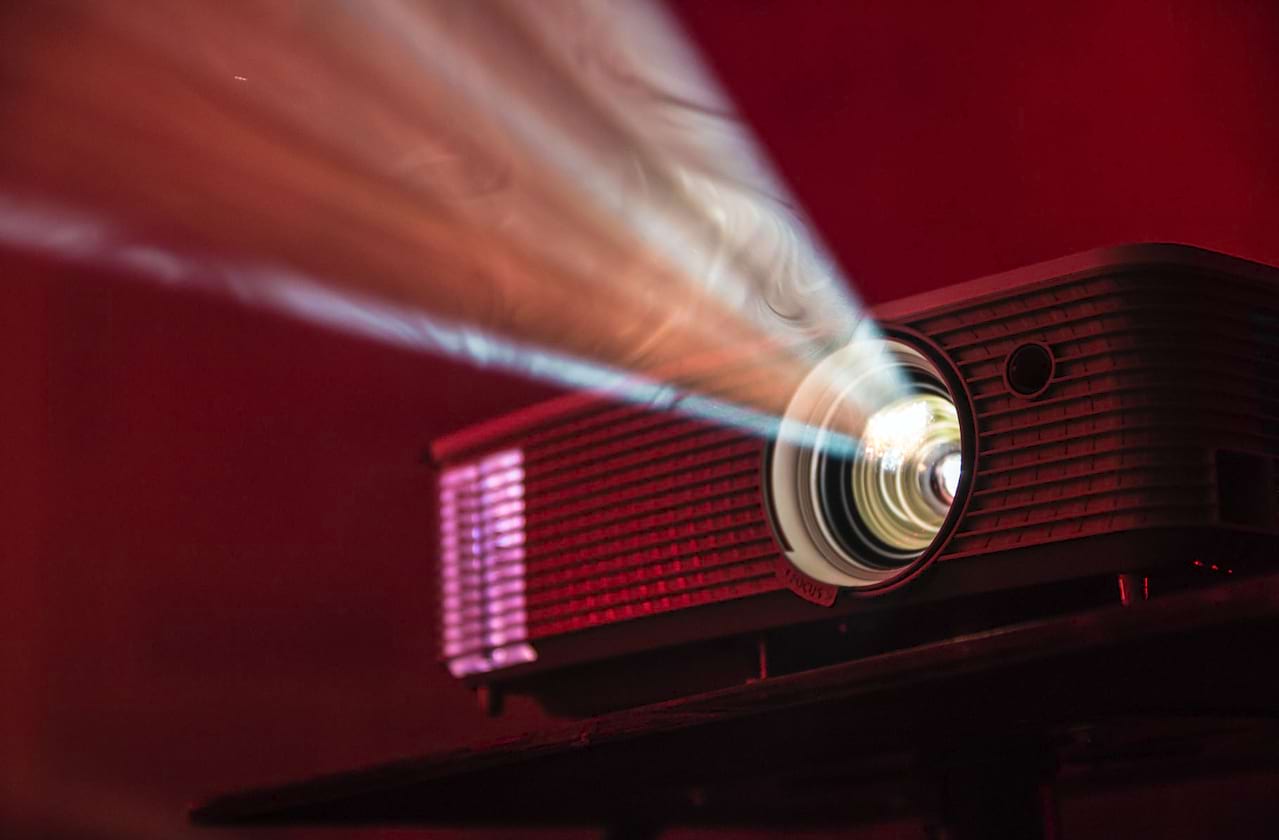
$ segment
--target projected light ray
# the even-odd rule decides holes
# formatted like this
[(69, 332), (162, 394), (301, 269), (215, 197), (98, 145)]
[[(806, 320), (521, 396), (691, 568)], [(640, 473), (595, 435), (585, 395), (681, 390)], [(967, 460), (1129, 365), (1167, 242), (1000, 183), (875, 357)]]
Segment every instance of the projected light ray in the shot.
[[(713, 399), (659, 381), (495, 337), (471, 326), (454, 324), (351, 292), (336, 293), (331, 286), (286, 269), (264, 265), (232, 264), (220, 260), (179, 254), (151, 243), (131, 241), (110, 223), (79, 214), (0, 195), (0, 245), (73, 263), (82, 263), (121, 271), (135, 279), (206, 294), (416, 352), (426, 352), (575, 389), (596, 392), (639, 405), (686, 414), (769, 439), (781, 438), (779, 418), (746, 407)], [(813, 428), (788, 426), (784, 438), (800, 445), (814, 446), (820, 432)], [(853, 438), (822, 433), (823, 448), (853, 454), (857, 445)]]
[[(358, 2), (190, 4), (139, 1), (59, 10), (74, 25), (33, 28), (1, 61), (7, 75), (34, 80), (4, 104), (3, 177), (15, 194), (41, 193), (149, 235), (115, 254), (153, 277), (195, 277), (190, 254), (215, 254), (220, 291), (242, 301), (385, 341), (414, 345), (580, 387), (624, 387), (690, 410), (749, 416), (770, 429), (814, 361), (853, 336), (873, 333), (691, 50), (657, 6), (642, 3)], [(903, 385), (888, 381), (862, 416)]]

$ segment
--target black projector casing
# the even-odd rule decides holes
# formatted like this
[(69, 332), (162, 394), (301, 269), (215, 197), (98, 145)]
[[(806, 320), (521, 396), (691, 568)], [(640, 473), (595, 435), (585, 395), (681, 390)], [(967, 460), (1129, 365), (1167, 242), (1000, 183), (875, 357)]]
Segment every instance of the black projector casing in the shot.
[[(441, 470), (441, 656), (457, 676), (478, 687), (530, 691), (553, 710), (578, 715), (719, 686), (1042, 614), (1116, 593), (1115, 574), (1143, 594), (1263, 567), (1279, 554), (1279, 270), (1187, 246), (1154, 244), (1098, 250), (896, 301), (870, 311), (884, 332), (923, 351), (945, 375), (966, 429), (961, 491), (943, 533), (908, 576), (872, 591), (846, 590), (807, 578), (786, 560), (767, 497), (768, 442), (695, 419), (575, 394), (437, 440), (431, 452)], [(499, 550), (468, 549), (458, 530), (474, 526), (487, 475), (510, 501), (512, 535)]]

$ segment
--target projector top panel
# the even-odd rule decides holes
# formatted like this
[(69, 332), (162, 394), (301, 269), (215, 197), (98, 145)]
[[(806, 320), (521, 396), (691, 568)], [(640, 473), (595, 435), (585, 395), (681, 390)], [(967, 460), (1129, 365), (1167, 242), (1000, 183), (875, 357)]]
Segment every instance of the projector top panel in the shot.
[(987, 297), (1005, 294), (1012, 289), (1033, 286), (1040, 283), (1057, 283), (1077, 275), (1162, 266), (1175, 266), (1180, 268), (1223, 273), (1242, 279), (1279, 281), (1279, 270), (1271, 266), (1189, 245), (1170, 243), (1136, 243), (1094, 249), (991, 275), (902, 298), (873, 307), (872, 314), (879, 320), (888, 321), (926, 316), (936, 310), (963, 303), (978, 303)]
[[(1056, 284), (1090, 275), (1164, 266), (1228, 275), (1236, 279), (1279, 283), (1279, 270), (1263, 264), (1187, 245), (1167, 243), (1139, 243), (1099, 248), (907, 297), (875, 306), (870, 309), (871, 316), (882, 323), (918, 321), (939, 311), (965, 304), (979, 304), (985, 299), (1005, 295), (1014, 290), (1030, 290), (1039, 285)], [(438, 438), (431, 445), (431, 456), (436, 463), (445, 463), (485, 449), (497, 441), (522, 429), (557, 420), (596, 403), (601, 395), (589, 392), (579, 392), (542, 402)]]

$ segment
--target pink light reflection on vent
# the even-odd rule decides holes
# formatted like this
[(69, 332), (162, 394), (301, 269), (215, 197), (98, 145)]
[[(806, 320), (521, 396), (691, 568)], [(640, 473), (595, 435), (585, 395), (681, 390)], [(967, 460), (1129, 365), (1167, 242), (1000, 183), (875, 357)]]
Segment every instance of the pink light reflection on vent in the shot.
[(451, 673), (458, 678), (537, 660), (537, 652), (528, 642), (527, 614), (523, 608), (525, 584), (523, 453), (518, 448), (492, 454), (477, 462), (445, 469), (439, 480), (440, 554), (443, 653)]

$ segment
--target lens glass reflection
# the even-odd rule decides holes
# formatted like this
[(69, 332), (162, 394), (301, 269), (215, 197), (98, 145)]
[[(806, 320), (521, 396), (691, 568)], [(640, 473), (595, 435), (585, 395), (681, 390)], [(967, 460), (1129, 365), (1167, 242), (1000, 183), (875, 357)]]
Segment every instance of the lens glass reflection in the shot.
[(894, 551), (924, 551), (936, 537), (955, 497), (961, 469), (961, 442), (959, 421), (954, 404), (942, 395), (928, 393), (910, 396), (882, 408), (868, 419), (860, 451), (851, 469), (852, 497), (858, 517), (871, 536)]

